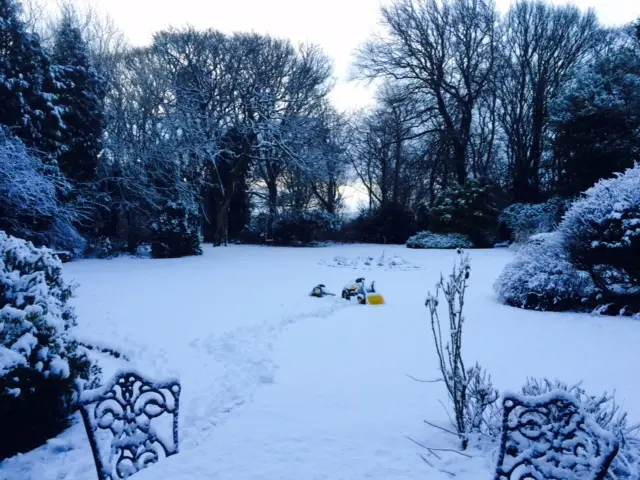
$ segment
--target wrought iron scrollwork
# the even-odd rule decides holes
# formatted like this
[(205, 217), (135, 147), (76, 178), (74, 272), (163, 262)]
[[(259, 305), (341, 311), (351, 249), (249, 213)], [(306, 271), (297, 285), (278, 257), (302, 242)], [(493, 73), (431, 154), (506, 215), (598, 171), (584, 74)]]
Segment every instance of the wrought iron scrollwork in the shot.
[(83, 404), (80, 409), (92, 450), (99, 480), (115, 480), (126, 479), (133, 474), (163, 458), (176, 454), (179, 450), (178, 437), (178, 421), (180, 386), (177, 382), (156, 383), (148, 382), (135, 373), (126, 373), (117, 376), (95, 401)]
[(618, 440), (610, 433), (603, 429), (581, 409), (579, 404), (565, 392), (558, 391), (551, 394), (532, 397), (509, 395), (504, 398), (503, 429), (495, 480), (542, 480), (579, 478), (586, 480), (603, 480), (618, 451)]

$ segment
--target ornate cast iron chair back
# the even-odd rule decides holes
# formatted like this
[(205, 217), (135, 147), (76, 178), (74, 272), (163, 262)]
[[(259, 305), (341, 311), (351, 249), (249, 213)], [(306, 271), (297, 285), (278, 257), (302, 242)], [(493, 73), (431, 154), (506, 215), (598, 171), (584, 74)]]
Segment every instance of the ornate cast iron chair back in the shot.
[(135, 373), (125, 373), (119, 375), (108, 385), (102, 388), (100, 394), (95, 398), (83, 401), (80, 409), (92, 450), (99, 480), (114, 480), (125, 479), (149, 465), (157, 462), (161, 459), (178, 453), (178, 419), (180, 386), (178, 382), (155, 383), (148, 382)]
[(495, 480), (539, 480), (566, 479), (603, 480), (618, 451), (618, 440), (609, 432), (603, 429), (585, 413), (572, 397), (563, 391), (556, 391), (549, 394), (533, 397), (505, 395), (504, 404), (503, 429)]

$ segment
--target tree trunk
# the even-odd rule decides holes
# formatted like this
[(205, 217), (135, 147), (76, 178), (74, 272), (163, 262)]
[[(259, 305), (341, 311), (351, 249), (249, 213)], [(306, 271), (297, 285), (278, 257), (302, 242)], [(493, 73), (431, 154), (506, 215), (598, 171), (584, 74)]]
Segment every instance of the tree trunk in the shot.
[(392, 201), (394, 205), (398, 205), (399, 201), (400, 179), (401, 158), (402, 152), (402, 142), (398, 135), (396, 139), (395, 157), (394, 176), (394, 184), (392, 197)]
[(214, 245), (217, 246), (223, 245), (228, 246), (228, 215), (231, 199), (225, 199), (216, 203), (215, 231), (214, 240)]
[(267, 234), (268, 238), (270, 232), (273, 236), (273, 226), (275, 221), (277, 217), (277, 209), (278, 193), (276, 180), (274, 176), (269, 175), (269, 178), (267, 178), (268, 204), (268, 208), (269, 214), (267, 224)]
[(532, 118), (532, 139), (529, 164), (530, 168), (528, 180), (531, 200), (535, 201), (539, 200), (540, 194), (540, 172), (543, 149), (543, 131), (546, 120), (545, 103), (545, 92), (546, 88), (544, 79), (541, 79), (538, 84), (535, 93)]

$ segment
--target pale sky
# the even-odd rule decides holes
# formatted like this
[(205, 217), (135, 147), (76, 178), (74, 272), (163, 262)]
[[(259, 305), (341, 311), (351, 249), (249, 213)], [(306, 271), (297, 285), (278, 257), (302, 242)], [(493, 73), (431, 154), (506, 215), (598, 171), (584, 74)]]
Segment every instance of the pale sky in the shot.
[[(289, 38), (295, 42), (311, 42), (319, 44), (327, 55), (333, 59), (338, 84), (332, 96), (335, 105), (343, 110), (367, 105), (371, 100), (371, 91), (361, 84), (346, 82), (353, 51), (377, 28), (379, 5), (390, 0), (176, 0), (96, 0), (96, 4), (111, 16), (132, 44), (144, 45), (149, 43), (154, 32), (171, 26), (180, 27), (188, 24), (198, 28), (214, 28), (224, 32), (243, 31), (253, 31)], [(614, 25), (627, 23), (640, 17), (640, 0), (577, 0), (570, 2), (563, 0), (553, 0), (554, 3), (573, 3), (581, 8), (594, 8), (605, 25)], [(509, 7), (511, 0), (496, 0), (502, 11)]]

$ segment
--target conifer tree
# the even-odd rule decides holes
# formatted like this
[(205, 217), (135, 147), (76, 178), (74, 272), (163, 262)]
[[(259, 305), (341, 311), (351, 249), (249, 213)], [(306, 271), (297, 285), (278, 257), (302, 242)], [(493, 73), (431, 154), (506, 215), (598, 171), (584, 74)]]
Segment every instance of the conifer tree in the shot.
[(38, 36), (27, 31), (24, 22), (20, 19), (21, 5), (15, 0), (1, 0), (0, 5), (0, 100), (0, 123), (11, 129), (12, 133), (23, 141), (26, 146), (40, 152), (49, 165), (55, 166), (55, 160), (61, 148), (59, 140), (63, 126), (55, 94), (56, 83), (51, 62), (41, 45)]
[(104, 115), (103, 104), (105, 93), (104, 82), (92, 65), (87, 45), (78, 26), (71, 14), (64, 14), (56, 32), (53, 50), (53, 58), (58, 85), (57, 94), (65, 127), (62, 137), (63, 149), (58, 159), (59, 165), (64, 174), (72, 183), (89, 182), (94, 179), (101, 147), (101, 139), (104, 127)]

